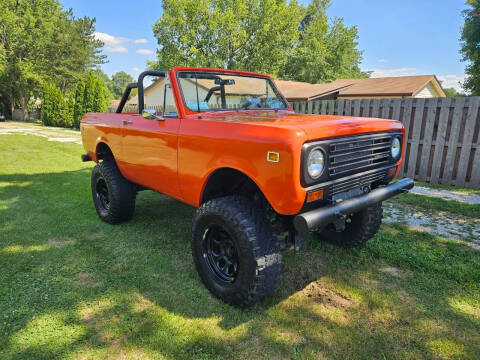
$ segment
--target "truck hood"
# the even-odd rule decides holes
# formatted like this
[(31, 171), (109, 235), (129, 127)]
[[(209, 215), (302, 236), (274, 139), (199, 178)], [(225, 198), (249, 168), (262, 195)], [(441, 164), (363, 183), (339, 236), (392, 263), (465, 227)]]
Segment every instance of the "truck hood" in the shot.
[(402, 130), (403, 126), (399, 121), (375, 118), (327, 115), (297, 114), (289, 112), (279, 113), (272, 112), (254, 113), (250, 114), (229, 112), (222, 114), (217, 114), (210, 116), (205, 116), (204, 120), (254, 124), (260, 126), (266, 126), (276, 128), (288, 128), (297, 131), (300, 129), (304, 131), (309, 141), (310, 140), (341, 136), (346, 135), (395, 130)]

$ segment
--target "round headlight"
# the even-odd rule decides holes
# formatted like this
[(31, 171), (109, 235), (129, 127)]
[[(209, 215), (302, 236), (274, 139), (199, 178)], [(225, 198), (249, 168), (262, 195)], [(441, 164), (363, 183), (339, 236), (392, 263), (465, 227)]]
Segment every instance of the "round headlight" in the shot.
[(307, 166), (309, 176), (313, 179), (317, 179), (318, 178), (322, 175), (325, 165), (325, 158), (323, 153), (322, 150), (318, 149), (313, 149), (315, 150), (311, 151), (308, 157)]
[(392, 158), (396, 160), (397, 159), (399, 158), (401, 151), (401, 142), (399, 138), (397, 137), (395, 137), (392, 142), (391, 147), (391, 154)]

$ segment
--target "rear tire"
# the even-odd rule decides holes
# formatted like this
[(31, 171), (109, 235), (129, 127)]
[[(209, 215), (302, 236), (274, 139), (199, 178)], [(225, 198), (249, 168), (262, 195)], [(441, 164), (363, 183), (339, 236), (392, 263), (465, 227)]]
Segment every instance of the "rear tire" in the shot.
[(229, 196), (210, 200), (199, 207), (193, 220), (191, 243), (192, 253), (196, 268), (203, 283), (213, 294), (227, 303), (240, 307), (247, 307), (261, 300), (275, 289), (281, 272), (281, 261), (280, 246), (264, 213), (253, 206), (252, 202), (245, 198), (237, 196)]
[(316, 232), (317, 236), (324, 240), (336, 245), (348, 248), (358, 247), (362, 246), (379, 231), (383, 215), (382, 203), (377, 203), (348, 217), (345, 230), (341, 232), (336, 231), (332, 224), (328, 225), (325, 229)]
[(93, 201), (97, 212), (100, 218), (104, 221), (111, 224), (115, 224), (126, 221), (131, 219), (134, 213), (135, 208), (136, 192), (133, 184), (123, 177), (114, 161), (106, 160), (97, 164), (92, 171), (91, 184)]

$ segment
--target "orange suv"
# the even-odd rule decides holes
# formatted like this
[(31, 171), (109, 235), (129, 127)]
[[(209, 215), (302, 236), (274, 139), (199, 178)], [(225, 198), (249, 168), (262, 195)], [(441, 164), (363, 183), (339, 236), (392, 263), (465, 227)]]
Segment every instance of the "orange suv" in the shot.
[[(235, 306), (246, 307), (258, 301), (275, 289), (281, 270), (281, 249), (301, 248), (311, 232), (322, 239), (347, 247), (362, 245), (378, 231), (382, 218), (382, 201), (413, 188), (413, 180), (406, 178), (392, 183), (402, 163), (405, 145), (405, 131), (401, 122), (382, 119), (324, 115), (295, 114), (269, 76), (241, 71), (182, 67), (166, 71), (147, 71), (139, 75), (138, 82), (129, 84), (115, 113), (87, 113), (81, 121), (82, 141), (87, 154), (82, 155), (82, 161), (95, 161), (91, 179), (93, 201), (99, 217), (112, 225), (128, 220), (133, 216), (137, 191), (149, 189), (167, 195), (197, 208), (192, 224), (191, 245), (193, 258), (200, 277), (206, 286), (214, 295)], [(137, 97), (129, 100), (139, 107), (135, 113), (122, 112), (133, 88), (139, 88)], [(157, 79), (144, 88), (145, 80), (152, 76)]]

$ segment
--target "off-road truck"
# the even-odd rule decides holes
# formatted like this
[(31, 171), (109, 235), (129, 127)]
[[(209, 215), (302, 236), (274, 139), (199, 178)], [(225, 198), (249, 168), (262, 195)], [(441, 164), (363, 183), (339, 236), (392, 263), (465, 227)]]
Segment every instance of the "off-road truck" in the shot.
[[(281, 272), (281, 250), (286, 249), (299, 249), (311, 233), (321, 239), (346, 247), (360, 246), (377, 233), (382, 220), (382, 201), (413, 188), (413, 180), (406, 178), (392, 183), (400, 168), (405, 147), (405, 130), (399, 121), (372, 118), (303, 114), (295, 114), (269, 76), (241, 71), (178, 67), (168, 71), (146, 71), (139, 75), (138, 82), (129, 84), (115, 113), (87, 113), (81, 121), (82, 141), (87, 154), (82, 155), (82, 160), (97, 162), (90, 179), (94, 205), (100, 218), (107, 223), (115, 224), (132, 219), (137, 191), (148, 189), (164, 194), (197, 208), (191, 231), (191, 249), (196, 268), (203, 283), (215, 295), (230, 304), (242, 307), (252, 305), (274, 290)], [(134, 112), (123, 112), (127, 100), (138, 108)], [(144, 80), (152, 75), (158, 79), (144, 88)], [(138, 97), (128, 100), (132, 88), (138, 88)]]

